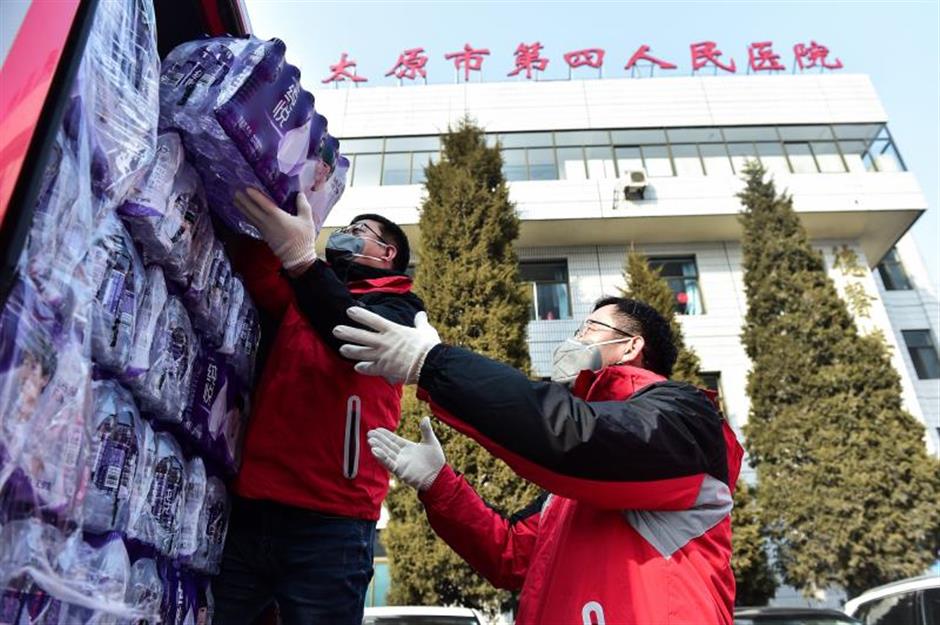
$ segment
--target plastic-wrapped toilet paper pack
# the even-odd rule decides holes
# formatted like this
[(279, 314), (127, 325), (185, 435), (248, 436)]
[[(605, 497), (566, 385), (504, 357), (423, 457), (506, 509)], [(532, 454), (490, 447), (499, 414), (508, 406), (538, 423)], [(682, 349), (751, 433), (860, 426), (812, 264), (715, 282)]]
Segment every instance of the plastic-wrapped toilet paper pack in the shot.
[(232, 268), (221, 241), (215, 238), (210, 220), (205, 220), (198, 228), (195, 236), (192, 263), (192, 277), (183, 297), (191, 313), (194, 326), (199, 329), (208, 342), (217, 347), (222, 341), (230, 308)]
[(117, 212), (125, 221), (142, 249), (145, 263), (158, 263), (163, 267), (167, 278), (185, 286), (190, 276), (194, 234), (198, 222), (206, 218), (206, 202), (201, 180), (193, 168), (185, 162), (182, 144), (178, 134), (172, 131), (158, 135), (156, 157)]
[(91, 308), (91, 340), (92, 356), (96, 364), (115, 372), (121, 373), (128, 365), (134, 341), (139, 298), (143, 295), (146, 278), (144, 266), (125, 228), (116, 217), (109, 215), (101, 223), (94, 242), (82, 266), (83, 277), (95, 292)]
[(218, 351), (227, 355), (229, 364), (242, 384), (250, 385), (253, 380), (256, 356), (260, 340), (260, 322), (257, 311), (240, 278), (236, 276), (231, 282), (232, 291), (229, 300), (229, 309), (222, 341)]
[(186, 486), (181, 509), (181, 517), (179, 533), (177, 539), (175, 552), (177, 557), (183, 562), (190, 562), (196, 553), (199, 546), (200, 525), (199, 524), (202, 508), (205, 502), (207, 485), (207, 478), (205, 466), (202, 460), (198, 456), (191, 459), (187, 465)]
[(91, 470), (88, 492), (85, 498), (83, 529), (94, 532), (121, 531), (126, 530), (130, 514), (131, 494), (135, 482), (144, 475), (139, 469), (144, 459), (141, 453), (146, 439), (146, 426), (140, 417), (131, 393), (113, 379), (94, 382), (95, 409), (92, 419), (92, 433), (89, 457)]
[(227, 532), (230, 508), (230, 504), (224, 483), (218, 477), (210, 476), (207, 483), (204, 504), (202, 508), (199, 523), (199, 546), (191, 564), (194, 569), (210, 574), (218, 574), (220, 567), (225, 539)]
[(318, 225), (322, 224), (344, 188), (348, 161), (338, 156), (336, 139), (325, 142), (327, 121), (315, 113), (313, 96), (301, 87), (299, 69), (285, 62), (285, 45), (279, 40), (262, 41), (255, 38), (240, 39), (224, 37), (185, 43), (173, 50), (164, 62), (161, 80), (162, 126), (179, 130), (194, 164), (201, 173), (210, 205), (226, 224), (237, 231), (258, 237), (259, 233), (236, 209), (232, 201), (234, 192), (250, 185), (263, 190), (286, 211), (295, 213), (295, 194), (303, 191), (311, 203)]
[(145, 275), (144, 290), (141, 296), (133, 344), (128, 362), (123, 378), (135, 391), (143, 384), (151, 363), (151, 350), (157, 327), (158, 322), (168, 299), (169, 295), (163, 271), (161, 267), (157, 265), (146, 266)]
[[(146, 495), (134, 498), (127, 536), (154, 547), (161, 553), (168, 556), (174, 556), (181, 519), (181, 511), (186, 489), (186, 464), (179, 446), (170, 434), (163, 432), (157, 432), (145, 444), (145, 454), (153, 457), (153, 464), (146, 468), (147, 477), (143, 480), (138, 480), (139, 486), (146, 489)], [(152, 449), (146, 449), (147, 444), (153, 445)]]
[(198, 340), (190, 322), (189, 316), (181, 300), (173, 295), (169, 296), (157, 322), (151, 346), (149, 367), (140, 384), (136, 387), (142, 411), (159, 420), (178, 423), (181, 419), (193, 365), (196, 355)]

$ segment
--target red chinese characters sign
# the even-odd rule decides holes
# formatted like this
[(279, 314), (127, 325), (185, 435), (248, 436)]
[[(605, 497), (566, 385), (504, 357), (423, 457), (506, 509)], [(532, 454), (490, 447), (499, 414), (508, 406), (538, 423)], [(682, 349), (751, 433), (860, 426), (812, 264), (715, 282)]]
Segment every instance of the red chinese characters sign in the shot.
[[(701, 41), (689, 45), (692, 73), (708, 68), (729, 73), (737, 73), (737, 65), (731, 55), (726, 55), (715, 41)], [(532, 43), (520, 43), (514, 51), (514, 68), (506, 76), (530, 79), (549, 68), (550, 59), (543, 55), (544, 46), (538, 41)], [(793, 46), (794, 60), (794, 71), (818, 68), (822, 70), (837, 70), (843, 68), (842, 60), (832, 57), (827, 47), (812, 40), (808, 44), (800, 43)], [(399, 53), (397, 62), (384, 75), (402, 80), (427, 79), (429, 56), (423, 47), (412, 47)], [(774, 49), (772, 41), (759, 41), (747, 45), (748, 72), (778, 72), (786, 69), (780, 55)], [(488, 48), (475, 48), (467, 42), (461, 50), (444, 54), (442, 58), (452, 62), (456, 71), (463, 70), (463, 81), (470, 81), (470, 72), (481, 72), (485, 59), (491, 54)], [(653, 54), (651, 46), (643, 43), (628, 58), (624, 68), (633, 72), (640, 68), (667, 70), (678, 70), (676, 63)], [(587, 48), (563, 53), (563, 59), (569, 70), (585, 67), (601, 70), (605, 60), (605, 50), (601, 48)], [(356, 61), (348, 58), (348, 54), (343, 52), (338, 63), (330, 66), (330, 74), (322, 83), (337, 83), (346, 81), (360, 83), (369, 80), (356, 72)]]

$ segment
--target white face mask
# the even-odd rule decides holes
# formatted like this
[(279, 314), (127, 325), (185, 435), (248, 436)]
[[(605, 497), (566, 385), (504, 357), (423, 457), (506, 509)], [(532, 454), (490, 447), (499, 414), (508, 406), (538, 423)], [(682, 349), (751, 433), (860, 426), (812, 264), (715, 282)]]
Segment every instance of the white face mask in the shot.
[(616, 339), (594, 343), (584, 343), (574, 338), (569, 338), (557, 346), (553, 354), (553, 364), (551, 378), (554, 382), (568, 383), (573, 382), (582, 370), (599, 371), (603, 365), (600, 346), (628, 341), (635, 337), (626, 337), (620, 339)]

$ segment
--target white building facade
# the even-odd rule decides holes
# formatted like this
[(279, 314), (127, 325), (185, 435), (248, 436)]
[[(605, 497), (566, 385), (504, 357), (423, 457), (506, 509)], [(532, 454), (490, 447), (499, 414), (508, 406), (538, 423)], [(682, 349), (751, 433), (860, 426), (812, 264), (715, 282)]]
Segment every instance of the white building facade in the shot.
[[(327, 229), (347, 224), (358, 213), (379, 212), (403, 226), (417, 249), (419, 209), (423, 194), (423, 165), (440, 157), (439, 134), (468, 114), (503, 148), (504, 172), (523, 224), (517, 245), (523, 279), (533, 284), (533, 312), (527, 331), (535, 374), (548, 376), (552, 349), (572, 333), (600, 296), (619, 293), (626, 254), (632, 246), (660, 266), (676, 294), (686, 341), (699, 354), (707, 381), (720, 389), (727, 416), (738, 432), (747, 419), (749, 404), (745, 389), (750, 364), (740, 340), (746, 309), (738, 217), (741, 166), (748, 158), (759, 158), (781, 189), (789, 192), (815, 246), (824, 252), (831, 276), (852, 306), (861, 330), (883, 332), (901, 377), (906, 408), (925, 425), (930, 453), (940, 454), (940, 365), (937, 354), (940, 308), (909, 229), (928, 204), (913, 174), (907, 171), (891, 139), (884, 110), (867, 75), (833, 74), (480, 83), (341, 89), (319, 92), (316, 105), (352, 163), (346, 193), (326, 222)], [(624, 195), (624, 177), (639, 170), (647, 174), (644, 192)], [(837, 260), (838, 250), (853, 250), (859, 266), (853, 270)]]

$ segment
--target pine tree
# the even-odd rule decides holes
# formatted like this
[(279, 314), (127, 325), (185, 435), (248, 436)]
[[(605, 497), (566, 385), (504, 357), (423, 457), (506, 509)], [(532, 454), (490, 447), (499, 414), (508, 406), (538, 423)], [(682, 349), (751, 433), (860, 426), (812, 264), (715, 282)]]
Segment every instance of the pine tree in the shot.
[(646, 258), (632, 248), (628, 254), (624, 275), (626, 286), (622, 291), (623, 296), (642, 301), (654, 308), (669, 322), (678, 350), (678, 354), (671, 379), (677, 381), (683, 381), (703, 387), (703, 382), (699, 374), (701, 363), (695, 351), (685, 345), (682, 328), (676, 316), (674, 304), (676, 300), (675, 294), (661, 275), (661, 270), (650, 267)]
[(774, 596), (777, 584), (773, 575), (765, 545), (765, 537), (758, 500), (755, 496), (755, 488), (747, 485), (743, 480), (739, 480), (734, 495), (734, 507), (732, 513), (732, 566), (735, 574), (736, 584), (735, 604), (741, 606), (755, 606), (764, 605)]
[(923, 572), (933, 559), (940, 516), (940, 473), (937, 462), (926, 454), (923, 426), (902, 408), (899, 375), (892, 366), (884, 343), (875, 335), (861, 335), (826, 271), (822, 255), (813, 249), (788, 196), (779, 196), (759, 165), (753, 164), (746, 171), (746, 189), (741, 193), (745, 282), (748, 305), (743, 341), (753, 365), (747, 385), (751, 401), (750, 420), (745, 430), (748, 450), (758, 476), (758, 496), (784, 581), (809, 593), (837, 583), (853, 595), (872, 586)]
[[(529, 296), (519, 280), (518, 260), (512, 246), (519, 233), (519, 220), (501, 172), (502, 161), (499, 149), (485, 145), (483, 131), (467, 118), (443, 136), (443, 159), (427, 167), (427, 196), (422, 205), (420, 220), (420, 257), (415, 280), (416, 289), (424, 298), (430, 320), (446, 343), (465, 347), (525, 371), (529, 366), (526, 331), (529, 314)], [(458, 604), (492, 611), (509, 606), (512, 600), (508, 592), (495, 590), (431, 532), (421, 505), (412, 489), (401, 486), (393, 488), (387, 501), (391, 519), (386, 533), (392, 580), (390, 601), (400, 604)], [(538, 493), (537, 489), (515, 475), (509, 468), (474, 442), (437, 422), (434, 427), (443, 445), (448, 463), (464, 475), (485, 501), (507, 514), (525, 507)], [(430, 412), (409, 394), (404, 401), (401, 435), (416, 441), (418, 417)]]

